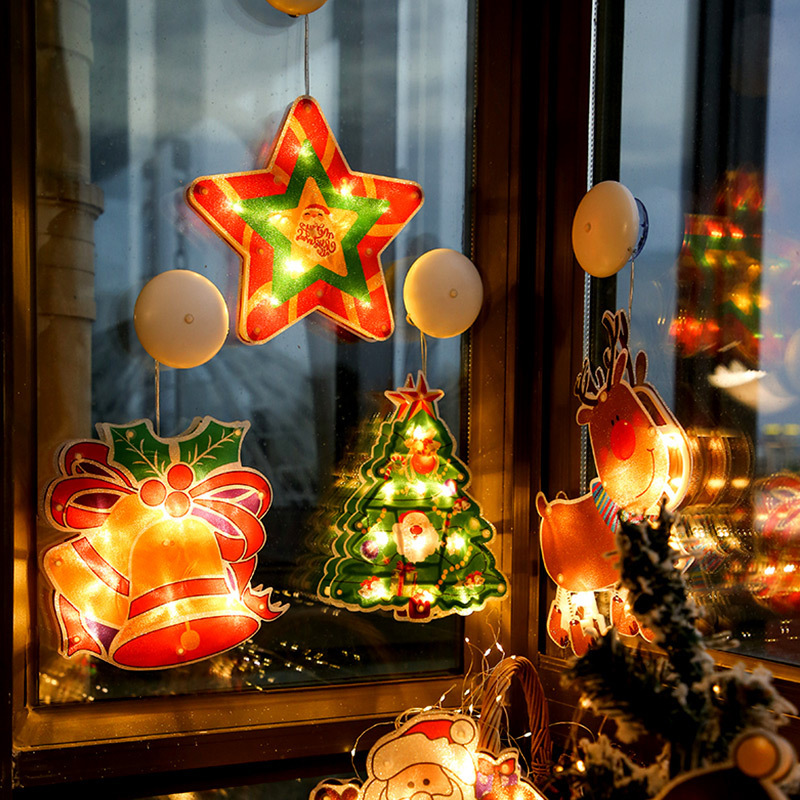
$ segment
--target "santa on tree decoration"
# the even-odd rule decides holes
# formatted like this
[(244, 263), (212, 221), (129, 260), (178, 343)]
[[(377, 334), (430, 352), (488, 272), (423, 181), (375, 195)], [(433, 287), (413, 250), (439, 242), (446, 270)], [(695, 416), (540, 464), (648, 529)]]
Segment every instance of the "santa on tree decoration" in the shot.
[(289, 606), (271, 603), (271, 589), (252, 589), (250, 582), (266, 535), (260, 519), (271, 505), (272, 491), (264, 475), (241, 464), (240, 451), (249, 422), (222, 423), (208, 417), (197, 419), (183, 435), (166, 439), (156, 436), (148, 419), (122, 425), (98, 424), (101, 439), (65, 443), (59, 454), (59, 475), (46, 492), (45, 513), (52, 526), (73, 536), (46, 549), (42, 567), (55, 591), (54, 602), (65, 657), (84, 651), (125, 669), (165, 668), (193, 662), (224, 652), (253, 636), (263, 623), (278, 618)]
[(438, 412), (437, 402), (444, 392), (429, 388), (421, 371), (416, 383), (410, 374), (404, 387), (385, 393), (396, 407), (391, 417), (383, 423), (369, 459), (360, 467), (360, 484), (347, 500), (336, 523), (331, 557), (327, 563), (317, 592), (323, 600), (355, 611), (392, 610), (397, 620), (424, 621), (453, 613), (466, 614), (481, 608), (490, 597), (502, 597), (507, 591), (506, 580), (496, 567), (488, 545), (494, 535), (494, 528), (482, 515), (479, 504), (466, 492), (470, 479), (466, 465), (455, 457), (455, 440)]

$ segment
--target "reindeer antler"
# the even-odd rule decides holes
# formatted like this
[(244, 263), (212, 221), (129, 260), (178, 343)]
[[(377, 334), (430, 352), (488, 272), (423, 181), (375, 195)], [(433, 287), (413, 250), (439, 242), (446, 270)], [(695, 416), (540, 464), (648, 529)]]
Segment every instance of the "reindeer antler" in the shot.
[(647, 358), (644, 351), (640, 351), (635, 359), (629, 349), (629, 324), (626, 312), (621, 309), (615, 312), (605, 311), (601, 321), (606, 332), (609, 342), (602, 355), (602, 366), (598, 366), (593, 374), (588, 358), (584, 360), (581, 371), (575, 382), (574, 393), (580, 400), (583, 406), (592, 407), (598, 405), (600, 394), (605, 390), (610, 390), (613, 384), (627, 371), (630, 386), (637, 386), (645, 381), (647, 365)]
[(597, 375), (597, 379), (593, 376), (591, 367), (588, 357), (583, 362), (581, 373), (577, 376), (573, 392), (581, 402), (582, 406), (592, 407), (597, 406), (599, 402), (598, 397), (604, 386), (604, 378), (602, 370), (598, 368)]

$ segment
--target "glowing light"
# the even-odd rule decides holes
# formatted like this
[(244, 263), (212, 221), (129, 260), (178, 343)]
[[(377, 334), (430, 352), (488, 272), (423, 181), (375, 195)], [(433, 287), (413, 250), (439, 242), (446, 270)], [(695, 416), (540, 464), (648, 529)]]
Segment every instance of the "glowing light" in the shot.
[(298, 259), (287, 259), (285, 263), (286, 263), (286, 267), (289, 272), (294, 275), (298, 275), (303, 274), (306, 270), (306, 266), (303, 262)]
[(577, 592), (574, 596), (574, 602), (577, 607), (593, 607), (595, 604), (595, 597), (594, 592)]
[(387, 482), (382, 488), (382, 493), (387, 500), (393, 497), (395, 493), (395, 488), (391, 482)]
[(786, 573), (792, 573), (796, 571), (796, 565), (794, 564), (788, 564), (784, 566), (783, 571)]
[[(47, 488), (46, 513), (51, 525), (74, 536), (44, 552), (43, 568), (55, 591), (54, 603), (62, 634), (62, 653), (68, 657), (83, 650), (124, 669), (156, 669), (199, 661), (237, 646), (257, 632), (262, 622), (276, 620), (289, 606), (271, 603), (271, 589), (253, 590), (248, 576), (233, 580), (227, 554), (218, 542), (218, 530), (228, 539), (237, 534), (253, 561), (266, 538), (260, 519), (271, 504), (271, 488), (263, 475), (241, 465), (239, 447), (250, 423), (221, 423), (208, 417), (196, 421), (184, 434), (166, 440), (156, 436), (148, 419), (116, 427), (105, 422), (98, 427), (102, 438), (64, 445), (60, 459), (61, 475)], [(94, 633), (100, 627), (108, 632), (102, 639)]]
[(423, 494), (425, 491), (426, 486), (425, 485), (422, 481), (418, 481), (414, 484), (414, 488), (418, 495), (419, 494)]
[(449, 555), (453, 555), (463, 550), (466, 543), (464, 536), (457, 533), (447, 537), (446, 544), (446, 551)]
[(379, 547), (384, 547), (389, 541), (389, 534), (385, 531), (381, 529), (375, 529), (373, 533), (374, 538)]
[(447, 480), (442, 486), (441, 493), (447, 496), (454, 497), (457, 493), (457, 487), (455, 481), (451, 480)]

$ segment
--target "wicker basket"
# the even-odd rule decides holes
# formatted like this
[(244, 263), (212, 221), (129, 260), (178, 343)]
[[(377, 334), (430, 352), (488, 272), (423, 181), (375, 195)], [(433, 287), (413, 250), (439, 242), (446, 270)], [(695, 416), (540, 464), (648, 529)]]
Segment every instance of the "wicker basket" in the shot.
[(511, 656), (501, 661), (490, 673), (484, 688), (481, 711), (478, 748), (496, 755), (501, 749), (501, 734), (506, 717), (504, 702), (514, 677), (518, 678), (525, 696), (530, 732), (530, 777), (535, 785), (544, 785), (551, 775), (551, 758), (552, 746), (549, 729), (549, 712), (542, 685), (533, 663), (525, 657)]

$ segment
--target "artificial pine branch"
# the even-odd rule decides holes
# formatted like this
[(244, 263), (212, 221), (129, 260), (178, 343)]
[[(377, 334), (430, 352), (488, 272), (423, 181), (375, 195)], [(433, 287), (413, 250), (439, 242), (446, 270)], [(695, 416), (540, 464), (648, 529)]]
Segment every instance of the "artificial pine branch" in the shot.
[(644, 733), (662, 738), (666, 747), (654, 764), (642, 769), (601, 735), (595, 744), (582, 740), (580, 768), (568, 772), (571, 796), (599, 800), (645, 800), (653, 796), (667, 781), (688, 770), (726, 761), (731, 743), (741, 731), (751, 726), (776, 730), (795, 709), (774, 690), (769, 672), (762, 668), (750, 674), (740, 667), (729, 670), (717, 670), (695, 625), (697, 614), (680, 573), (674, 566), (675, 555), (668, 541), (674, 519), (663, 508), (655, 523), (632, 523), (622, 520), (616, 541), (621, 558), (621, 583), (628, 590), (632, 607), (641, 624), (653, 632), (655, 642), (665, 653), (659, 657), (622, 644), (613, 627), (566, 672), (565, 679), (581, 691), (594, 711), (617, 721), (619, 740), (631, 743)]

